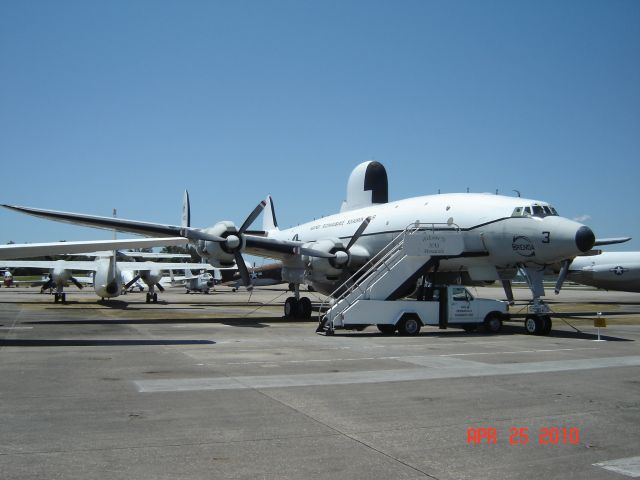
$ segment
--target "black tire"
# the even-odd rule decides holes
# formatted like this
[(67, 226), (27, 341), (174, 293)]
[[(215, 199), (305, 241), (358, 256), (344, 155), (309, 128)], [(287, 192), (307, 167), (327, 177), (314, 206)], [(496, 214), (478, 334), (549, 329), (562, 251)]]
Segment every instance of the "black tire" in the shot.
[(537, 335), (541, 335), (544, 327), (544, 322), (540, 316), (534, 315), (530, 315), (525, 318), (524, 327), (525, 325), (525, 330), (528, 334)]
[(158, 299), (158, 297), (157, 293), (154, 293), (152, 299), (153, 299), (153, 303), (157, 303)]
[(499, 333), (502, 327), (502, 319), (498, 314), (494, 313), (489, 313), (486, 317), (483, 323), (483, 329), (485, 333), (491, 334), (495, 334)]
[(58, 303), (59, 301), (59, 297), (57, 293), (56, 293), (54, 297), (54, 303)]
[(148, 292), (146, 295), (146, 303), (150, 303), (150, 295)]
[(299, 301), (297, 307), (298, 318), (302, 319), (307, 320), (311, 318), (312, 310), (312, 303), (308, 297), (302, 297)]
[(550, 316), (546, 315), (541, 317), (543, 321), (543, 328), (541, 332), (541, 335), (549, 335), (552, 329), (552, 320)]
[(63, 293), (60, 295), (61, 299), (61, 303), (66, 303), (66, 293)]
[(388, 324), (377, 324), (377, 327), (380, 332), (384, 334), (392, 334), (394, 333), (396, 329), (396, 325)]
[(298, 307), (298, 303), (295, 297), (288, 297), (285, 302), (284, 307), (284, 316), (287, 318), (295, 318), (297, 311)]
[(422, 324), (417, 314), (413, 313), (414, 314), (404, 314), (398, 323), (398, 331), (400, 335), (409, 336), (414, 336), (419, 334)]

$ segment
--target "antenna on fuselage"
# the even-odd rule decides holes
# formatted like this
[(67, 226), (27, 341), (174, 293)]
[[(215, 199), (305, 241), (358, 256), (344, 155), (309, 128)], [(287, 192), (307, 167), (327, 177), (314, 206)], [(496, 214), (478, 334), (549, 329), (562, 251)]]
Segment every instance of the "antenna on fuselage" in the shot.
[[(112, 214), (113, 218), (116, 218), (117, 216), (117, 209), (115, 208), (113, 208)], [(116, 240), (117, 235), (117, 231), (114, 227), (113, 234), (113, 239)]]
[(513, 191), (518, 195), (516, 196), (521, 197), (521, 192), (518, 190), (514, 189), (511, 191)]

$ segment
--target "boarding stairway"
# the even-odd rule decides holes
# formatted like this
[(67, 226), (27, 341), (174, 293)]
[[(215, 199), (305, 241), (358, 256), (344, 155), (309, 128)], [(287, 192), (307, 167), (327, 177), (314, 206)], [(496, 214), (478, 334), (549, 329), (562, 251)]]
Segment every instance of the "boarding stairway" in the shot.
[(441, 259), (460, 256), (464, 250), (464, 240), (459, 227), (453, 224), (423, 223), (415, 222), (408, 226), (346, 281), (336, 289), (320, 307), (320, 321), (316, 333), (332, 334), (335, 328), (379, 323), (371, 320), (371, 313), (375, 311), (374, 302), (366, 303), (371, 300), (392, 301), (406, 296), (414, 290), (417, 280), (423, 275), (436, 268)]

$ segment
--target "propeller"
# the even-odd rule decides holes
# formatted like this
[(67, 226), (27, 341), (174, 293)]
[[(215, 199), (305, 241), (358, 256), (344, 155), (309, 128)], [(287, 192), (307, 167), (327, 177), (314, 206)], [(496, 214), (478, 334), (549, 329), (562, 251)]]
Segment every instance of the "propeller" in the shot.
[(125, 285), (125, 290), (127, 290), (142, 277), (141, 276), (140, 274), (137, 274), (134, 278)]
[(512, 305), (515, 303), (511, 280), (502, 280), (501, 282), (507, 299), (510, 305)]
[(164, 292), (165, 290), (165, 289), (160, 283), (156, 283), (155, 286), (161, 291), (159, 292)]
[(555, 287), (555, 294), (557, 295), (559, 294), (567, 275), (569, 271), (569, 268), (573, 260), (563, 260), (561, 264), (561, 268), (559, 274)]
[(336, 265), (341, 266), (345, 264), (349, 261), (349, 251), (352, 247), (357, 241), (363, 233), (368, 226), (371, 220), (371, 217), (367, 217), (360, 225), (352, 237), (344, 250), (338, 250), (334, 252), (335, 257), (332, 262)]
[(46, 283), (44, 283), (41, 287), (41, 292), (43, 292), (46, 290), (51, 288), (54, 282), (52, 277), (50, 274), (49, 278)]
[(75, 286), (80, 289), (82, 289), (84, 288), (82, 284), (76, 279), (74, 277), (70, 277), (70, 279)]

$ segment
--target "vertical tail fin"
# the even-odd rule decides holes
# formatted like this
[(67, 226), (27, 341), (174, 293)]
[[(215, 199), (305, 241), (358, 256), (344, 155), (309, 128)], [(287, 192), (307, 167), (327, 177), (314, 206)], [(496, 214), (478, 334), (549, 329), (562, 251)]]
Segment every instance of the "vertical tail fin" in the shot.
[(182, 210), (181, 227), (190, 227), (190, 206), (189, 195), (187, 190), (184, 191), (183, 200)]
[(266, 204), (265, 208), (263, 212), (263, 230), (267, 232), (274, 230), (278, 230), (278, 226), (276, 218), (274, 206), (272, 197), (269, 195), (266, 199)]

